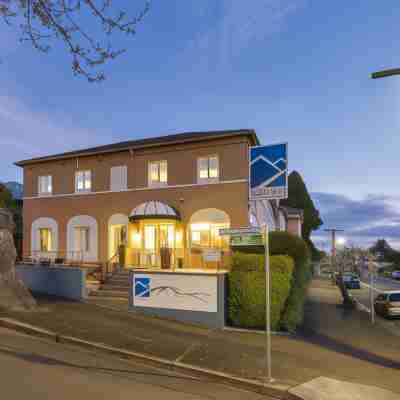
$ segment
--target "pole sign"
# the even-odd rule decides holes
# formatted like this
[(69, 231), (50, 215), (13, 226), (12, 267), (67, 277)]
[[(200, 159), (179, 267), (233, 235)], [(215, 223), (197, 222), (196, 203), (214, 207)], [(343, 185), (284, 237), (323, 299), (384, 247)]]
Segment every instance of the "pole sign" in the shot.
[(249, 156), (250, 164), (250, 200), (267, 199), (284, 199), (288, 197), (288, 144), (285, 143), (271, 145), (250, 147), (250, 152)]
[(229, 229), (220, 229), (218, 233), (222, 236), (230, 236), (230, 246), (260, 246), (264, 245), (262, 233), (260, 228), (254, 227), (245, 227), (247, 228)]

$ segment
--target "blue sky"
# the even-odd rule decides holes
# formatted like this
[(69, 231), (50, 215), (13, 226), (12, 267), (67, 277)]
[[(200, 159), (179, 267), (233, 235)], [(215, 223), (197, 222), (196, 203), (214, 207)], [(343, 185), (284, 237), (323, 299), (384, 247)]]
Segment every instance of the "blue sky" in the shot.
[[(319, 206), (326, 225), (341, 225), (351, 233), (363, 231), (358, 241), (364, 242), (385, 234), (394, 243), (399, 238), (400, 190), (396, 182), (396, 172), (399, 168), (398, 153), (400, 146), (400, 77), (372, 81), (369, 77), (370, 72), (382, 68), (400, 66), (397, 35), (400, 12), (398, 1), (388, 0), (383, 4), (372, 0), (331, 2), (312, 0), (253, 0), (249, 2), (234, 0), (153, 0), (150, 11), (133, 39), (115, 37), (116, 43), (126, 47), (128, 52), (104, 68), (108, 79), (100, 84), (90, 84), (72, 75), (68, 58), (59, 44), (46, 56), (39, 54), (26, 43), (20, 45), (15, 29), (0, 25), (0, 148), (0, 180), (21, 180), (20, 171), (11, 165), (15, 160), (110, 142), (192, 130), (255, 128), (263, 143), (289, 141), (289, 168), (300, 171)], [(384, 216), (369, 209), (353, 218), (352, 208), (371, 204), (371, 199), (385, 210)]]

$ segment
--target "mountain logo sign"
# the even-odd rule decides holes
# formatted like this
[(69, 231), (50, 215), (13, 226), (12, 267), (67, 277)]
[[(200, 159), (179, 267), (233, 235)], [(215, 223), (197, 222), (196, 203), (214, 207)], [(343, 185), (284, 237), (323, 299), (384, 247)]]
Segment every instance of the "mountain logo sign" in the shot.
[(251, 200), (264, 199), (283, 199), (288, 197), (288, 147), (287, 143), (250, 147), (250, 198)]

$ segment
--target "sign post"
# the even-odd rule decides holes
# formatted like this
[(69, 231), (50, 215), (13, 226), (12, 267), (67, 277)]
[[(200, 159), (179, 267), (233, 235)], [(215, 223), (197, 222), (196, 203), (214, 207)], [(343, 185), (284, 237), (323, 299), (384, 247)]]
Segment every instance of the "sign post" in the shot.
[(369, 278), (370, 288), (369, 290), (370, 294), (370, 301), (371, 319), (371, 323), (374, 324), (375, 322), (375, 318), (374, 297), (374, 269), (373, 258), (371, 254), (369, 254), (368, 259)]
[(270, 303), (271, 299), (270, 294), (270, 280), (269, 245), (269, 232), (268, 225), (265, 225), (265, 232), (264, 230), (265, 238), (265, 269), (266, 291), (266, 370), (267, 368), (266, 374), (268, 382), (273, 382), (272, 376), (271, 359), (271, 338)]

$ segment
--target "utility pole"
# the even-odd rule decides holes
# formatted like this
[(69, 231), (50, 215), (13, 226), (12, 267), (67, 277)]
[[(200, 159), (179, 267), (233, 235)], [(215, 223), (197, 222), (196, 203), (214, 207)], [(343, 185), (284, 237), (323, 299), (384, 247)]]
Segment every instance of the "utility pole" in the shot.
[(332, 266), (336, 271), (336, 232), (342, 232), (345, 230), (332, 228), (330, 229), (326, 229), (323, 231), (330, 232), (331, 234), (331, 260)]

